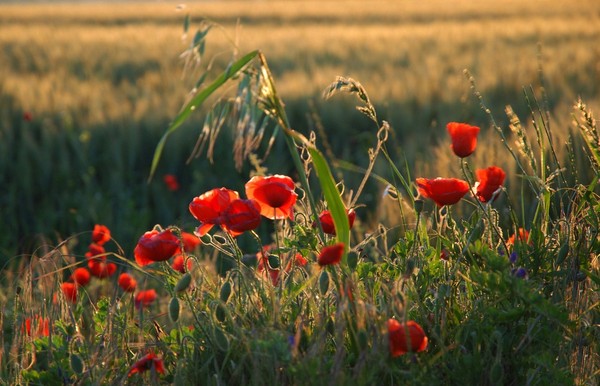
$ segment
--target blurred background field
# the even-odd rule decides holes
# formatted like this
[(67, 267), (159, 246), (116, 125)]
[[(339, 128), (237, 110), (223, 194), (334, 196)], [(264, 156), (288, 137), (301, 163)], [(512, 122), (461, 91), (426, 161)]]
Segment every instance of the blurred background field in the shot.
[[(389, 122), (394, 130), (388, 145), (400, 168), (406, 163), (412, 177), (457, 176), (459, 164), (447, 147), (446, 122), (461, 121), (482, 126), (481, 142), (471, 162), (479, 168), (497, 164), (509, 171), (508, 186), (518, 192), (521, 182), (473, 92), (463, 70), (468, 68), (500, 128), (509, 128), (504, 106), (510, 105), (526, 125), (530, 115), (522, 89), (531, 85), (540, 99), (545, 95), (559, 159), (570, 132), (574, 104), (580, 96), (594, 112), (600, 111), (600, 3), (596, 1), (551, 1), (426, 1), (217, 1), (188, 3), (179, 11), (175, 2), (89, 4), (0, 4), (0, 225), (0, 262), (32, 252), (45, 240), (52, 245), (72, 235), (91, 230), (95, 222), (108, 225), (129, 254), (139, 235), (155, 224), (176, 224), (190, 230), (194, 223), (186, 208), (192, 198), (214, 187), (225, 186), (241, 190), (250, 166), (236, 172), (231, 155), (232, 135), (222, 134), (213, 165), (203, 157), (186, 164), (205, 117), (200, 113), (169, 140), (155, 180), (147, 184), (152, 154), (161, 135), (178, 111), (203, 69), (210, 65), (209, 77), (217, 75), (231, 59), (234, 43), (239, 56), (255, 48), (265, 52), (293, 127), (304, 133), (316, 129), (319, 146), (328, 150), (328, 156), (366, 167), (369, 147), (374, 146), (376, 129), (370, 121), (354, 110), (355, 99), (338, 96), (325, 102), (321, 92), (339, 75), (352, 77), (364, 84), (381, 117)], [(213, 27), (207, 36), (205, 59), (198, 69), (184, 71), (181, 55), (204, 18), (223, 27)], [(265, 164), (271, 173), (292, 174), (291, 160), (279, 142)], [(373, 180), (360, 202), (377, 213), (385, 186)], [(178, 191), (169, 191), (161, 179), (166, 173), (177, 175), (181, 185)], [(349, 172), (343, 177), (349, 189), (355, 187), (361, 175)], [(191, 14), (190, 37), (182, 38), (184, 15)], [(365, 222), (379, 220), (365, 210), (359, 213)], [(573, 178), (589, 178), (582, 169)], [(385, 167), (375, 170), (384, 177), (389, 171)]]

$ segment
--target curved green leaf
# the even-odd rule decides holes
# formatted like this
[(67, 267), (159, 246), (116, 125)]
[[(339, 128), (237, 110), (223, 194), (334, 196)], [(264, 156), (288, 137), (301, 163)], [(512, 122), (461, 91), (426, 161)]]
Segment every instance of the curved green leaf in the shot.
[(342, 200), (327, 162), (319, 150), (313, 146), (309, 146), (308, 150), (312, 158), (313, 162), (323, 193), (326, 202), (334, 223), (338, 242), (344, 243), (344, 252), (342, 262), (345, 266), (347, 262), (347, 254), (349, 246), (350, 236), (350, 230), (346, 208)]

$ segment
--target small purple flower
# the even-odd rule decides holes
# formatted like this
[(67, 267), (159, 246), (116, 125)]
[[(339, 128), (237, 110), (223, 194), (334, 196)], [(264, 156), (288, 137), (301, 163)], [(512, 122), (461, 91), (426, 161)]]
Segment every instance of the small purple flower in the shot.
[(512, 270), (511, 273), (518, 278), (525, 279), (527, 279), (527, 272), (525, 268), (521, 267)]
[(516, 251), (515, 251), (511, 252), (511, 253), (509, 257), (509, 261), (513, 264), (517, 261), (518, 255)]

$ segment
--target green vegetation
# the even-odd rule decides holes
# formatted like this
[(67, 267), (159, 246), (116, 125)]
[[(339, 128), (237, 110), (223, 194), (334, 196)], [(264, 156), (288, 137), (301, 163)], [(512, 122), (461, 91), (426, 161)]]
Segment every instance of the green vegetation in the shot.
[[(598, 235), (600, 135), (591, 111), (598, 111), (598, 5), (590, 1), (577, 8), (554, 1), (515, 3), (311, 2), (263, 2), (192, 3), (184, 13), (176, 13), (171, 5), (0, 6), (2, 68), (0, 74), (0, 180), (6, 188), (0, 200), (6, 230), (0, 237), (0, 249), (5, 265), (0, 293), (0, 378), (11, 384), (362, 384), (595, 385), (600, 377), (599, 336), (600, 239)], [(220, 186), (243, 193), (250, 175), (283, 174), (295, 180), (298, 197), (292, 218), (267, 220), (234, 238), (230, 233), (235, 225), (228, 201), (198, 246), (184, 248), (185, 236), (200, 224), (188, 207), (193, 198)], [(438, 207), (416, 177), (460, 178), (468, 186), (459, 203)], [(447, 122), (467, 122), (481, 127), (474, 154), (459, 159), (450, 148)], [(187, 269), (172, 268), (173, 251), (137, 240), (156, 224), (175, 233)], [(507, 178), (489, 200), (477, 199), (478, 170), (493, 165), (506, 171)], [(425, 333), (409, 332), (420, 343), (406, 350), (402, 333), (391, 333), (389, 319), (417, 323)], [(88, 267), (95, 278), (77, 288), (73, 274), (78, 267)], [(322, 209), (329, 209), (336, 232), (315, 225)], [(113, 238), (99, 242), (93, 224), (107, 224)], [(342, 247), (329, 266), (320, 255), (330, 245)], [(138, 281), (131, 294), (118, 276), (125, 271)], [(192, 16), (186, 40), (180, 44), (181, 25), (188, 10)], [(162, 178), (174, 174), (179, 186)], [(352, 222), (345, 206), (357, 212)], [(157, 263), (144, 265), (142, 256)]]

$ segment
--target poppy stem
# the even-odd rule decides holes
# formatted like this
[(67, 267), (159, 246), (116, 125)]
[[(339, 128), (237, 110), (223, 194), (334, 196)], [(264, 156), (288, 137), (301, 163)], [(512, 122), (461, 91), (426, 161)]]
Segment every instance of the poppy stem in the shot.
[(312, 220), (318, 223), (318, 228), (321, 240), (325, 240), (325, 235), (319, 222), (316, 202), (310, 188), (303, 164), (301, 158), (298, 153), (296, 144), (293, 135), (299, 136), (300, 134), (295, 132), (291, 127), (283, 104), (276, 91), (275, 84), (265, 57), (260, 51), (258, 55), (264, 75), (270, 91), (274, 109), (274, 114), (278, 123), (282, 127), (284, 134), (284, 138), (300, 180), (300, 182), (308, 198), (312, 213)]
[[(498, 229), (495, 221), (493, 221), (490, 214), (488, 209), (491, 205), (492, 199), (484, 206), (482, 202), (475, 196), (475, 201), (484, 214), (488, 221), (491, 226), (496, 233), (499, 238), (503, 242), (505, 250), (508, 251), (508, 247), (504, 241), (501, 233)], [(467, 173), (472, 176), (472, 172), (470, 169), (469, 164), (465, 161), (466, 162), (461, 162), (461, 166), (463, 173), (467, 177)], [(469, 178), (467, 178), (467, 182), (469, 185), (470, 192), (474, 192), (474, 188)]]

